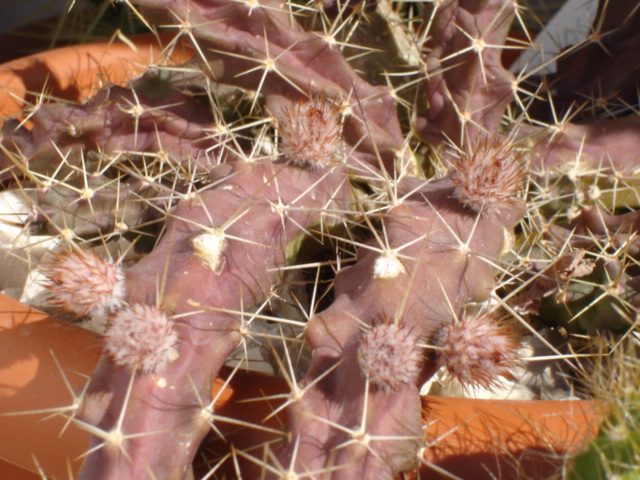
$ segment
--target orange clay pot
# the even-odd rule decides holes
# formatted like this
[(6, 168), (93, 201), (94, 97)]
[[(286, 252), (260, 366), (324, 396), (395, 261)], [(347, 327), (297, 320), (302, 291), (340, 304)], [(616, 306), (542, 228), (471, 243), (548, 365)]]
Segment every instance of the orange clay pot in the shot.
[(19, 114), (25, 107), (35, 103), (40, 95), (44, 93), (46, 97), (54, 97), (76, 102), (80, 102), (91, 96), (94, 91), (104, 85), (113, 84), (123, 84), (141, 74), (148, 65), (179, 64), (192, 57), (192, 52), (186, 44), (179, 42), (175, 48), (165, 49), (160, 45), (168, 45), (172, 37), (147, 34), (133, 37), (133, 41), (116, 38), (109, 42), (99, 42), (65, 47), (39, 53), (0, 65), (0, 119)]
[[(53, 479), (73, 478), (80, 468), (83, 454), (88, 448), (88, 434), (67, 420), (74, 397), (94, 369), (102, 349), (100, 336), (57, 320), (0, 294), (0, 479), (36, 480), (39, 469)], [(567, 455), (574, 453), (596, 434), (603, 411), (596, 403), (584, 401), (546, 402), (495, 401), (425, 397), (423, 413), (426, 439), (434, 446), (426, 450), (421, 478), (450, 478), (445, 471), (469, 480), (532, 478), (546, 479), (558, 471)], [(26, 57), (0, 66), (0, 118), (16, 114), (44, 88), (50, 94), (74, 101), (85, 100), (107, 77), (110, 83), (122, 84), (142, 72), (145, 64), (156, 63), (162, 51), (153, 35), (136, 38), (135, 47), (119, 41), (64, 48)], [(241, 401), (287, 392), (288, 387), (283, 380), (255, 373), (237, 372), (216, 403), (215, 414), (254, 423), (260, 423), (274, 408), (274, 402), (256, 401), (248, 404)], [(245, 430), (234, 425), (219, 424), (223, 434), (238, 448), (277, 438), (271, 433)], [(172, 61), (179, 63), (192, 55), (186, 46), (174, 50)], [(228, 452), (229, 444), (212, 439), (207, 450)], [(267, 423), (280, 431), (287, 414), (283, 413)], [(218, 379), (213, 387), (214, 395), (219, 391), (224, 379)], [(228, 478), (234, 478), (233, 466), (229, 465)], [(25, 414), (35, 410), (43, 410), (38, 414)]]

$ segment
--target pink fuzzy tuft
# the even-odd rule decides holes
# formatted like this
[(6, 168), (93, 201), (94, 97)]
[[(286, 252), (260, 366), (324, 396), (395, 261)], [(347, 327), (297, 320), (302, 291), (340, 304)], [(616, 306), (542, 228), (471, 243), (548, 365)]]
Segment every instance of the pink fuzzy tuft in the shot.
[(337, 108), (321, 97), (308, 100), (303, 100), (283, 109), (278, 117), (278, 130), (280, 138), (280, 152), (288, 159), (297, 165), (313, 169), (321, 168), (334, 161), (339, 155), (341, 144), (341, 126)]
[(416, 383), (420, 373), (423, 361), (421, 349), (418, 345), (418, 337), (404, 327), (391, 323), (381, 323), (374, 326), (362, 335), (361, 344), (358, 350), (358, 361), (363, 372), (373, 385), (382, 390), (389, 391), (397, 388), (403, 385)]
[(72, 312), (80, 316), (103, 315), (114, 311), (121, 307), (126, 290), (125, 285), (125, 276), (121, 268), (112, 261), (108, 261), (91, 251), (74, 251), (57, 257), (55, 261), (42, 267), (47, 279), (46, 287), (50, 290), (48, 302), (66, 311)]
[(483, 140), (469, 153), (463, 153), (451, 162), (450, 177), (455, 186), (455, 195), (462, 204), (476, 212), (483, 213), (488, 213), (497, 211), (506, 204), (512, 204), (513, 200), (522, 189), (525, 177), (525, 171), (519, 159), (507, 144), (498, 140), (492, 141)]
[(118, 365), (130, 368), (137, 368), (146, 373), (153, 373), (162, 368), (169, 362), (177, 358), (176, 346), (178, 339), (173, 323), (164, 312), (154, 307), (143, 304), (134, 304), (119, 311), (111, 318), (111, 323), (106, 335), (106, 351)]
[(466, 315), (458, 321), (451, 322), (442, 329), (440, 335), (440, 345), (442, 349), (439, 355), (440, 364), (463, 385), (473, 387), (492, 388), (499, 383), (500, 377), (507, 378), (512, 378), (511, 370), (517, 363), (517, 343), (509, 333), (508, 329), (495, 323), (488, 313), (478, 315)]

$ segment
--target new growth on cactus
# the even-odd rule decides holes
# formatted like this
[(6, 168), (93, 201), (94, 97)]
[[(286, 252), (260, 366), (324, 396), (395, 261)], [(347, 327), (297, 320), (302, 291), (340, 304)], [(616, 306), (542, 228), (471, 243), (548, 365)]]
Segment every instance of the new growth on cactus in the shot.
[(444, 327), (440, 335), (442, 336), (439, 342), (442, 347), (439, 357), (441, 363), (451, 375), (457, 378), (462, 385), (490, 388), (501, 378), (508, 378), (513, 376), (511, 370), (517, 363), (516, 343), (505, 328), (498, 325), (488, 314), (465, 314), (457, 321), (451, 322)]
[(278, 130), (280, 144), (279, 153), (298, 166), (314, 169), (322, 168), (335, 161), (343, 161), (345, 153), (341, 144), (341, 120), (338, 108), (321, 97), (302, 100), (284, 108), (276, 118), (281, 117), (281, 126)]
[(117, 311), (111, 318), (111, 322), (105, 337), (105, 352), (111, 356), (115, 364), (124, 367), (134, 370), (139, 369), (146, 373), (153, 373), (163, 368), (170, 362), (177, 359), (176, 343), (178, 339), (173, 321), (162, 311), (149, 305), (143, 304), (133, 304)]
[[(557, 54), (558, 70), (551, 76), (532, 64), (515, 74), (509, 71), (504, 51), (532, 48), (531, 8), (512, 0), (444, 0), (425, 2), (279, 2), (272, 0), (124, 0), (127, 11), (154, 32), (174, 32), (164, 51), (189, 46), (194, 56), (181, 66), (154, 65), (139, 79), (101, 89), (83, 105), (44, 101), (22, 118), (4, 120), (0, 150), (0, 181), (7, 192), (18, 193), (32, 212), (20, 227), (33, 238), (56, 237), (52, 259), (29, 267), (44, 274), (49, 306), (82, 317), (104, 318), (104, 354), (67, 419), (92, 434), (79, 479), (302, 478), (393, 479), (404, 473), (432, 471), (423, 454), (440, 439), (424, 438), (421, 392), (429, 380), (456, 377), (467, 394), (520, 381), (533, 399), (565, 382), (567, 396), (588, 396), (589, 364), (578, 359), (610, 354), (622, 338), (638, 339), (638, 145), (640, 134), (637, 79), (623, 60), (637, 47), (640, 12), (635, 1), (600, 2), (588, 39)], [(269, 397), (256, 390), (254, 400), (267, 410), (268, 426), (218, 414), (211, 388), (226, 363), (241, 369), (264, 368), (285, 379), (291, 391)], [(224, 423), (255, 432), (256, 442), (212, 454), (206, 448), (212, 438), (225, 436)], [(555, 358), (564, 377), (544, 380), (535, 367), (549, 358), (519, 358), (527, 342), (541, 344)], [(606, 52), (614, 90), (590, 81), (587, 67), (594, 44)], [(594, 353), (594, 341), (606, 329), (606, 344)], [(518, 478), (516, 466), (501, 478)]]
[(418, 378), (423, 360), (418, 338), (405, 328), (393, 323), (381, 323), (370, 327), (372, 328), (363, 334), (358, 350), (358, 360), (363, 373), (372, 386), (385, 390), (391, 390), (396, 389), (403, 385), (415, 384)]
[(518, 195), (522, 191), (525, 179), (525, 170), (518, 160), (518, 156), (512, 149), (508, 141), (504, 139), (497, 139), (493, 141), (484, 138), (481, 144), (470, 146), (468, 152), (455, 152), (459, 154), (453, 158), (450, 176), (451, 180), (455, 186), (455, 193), (460, 202), (477, 213), (496, 211), (514, 202)]
[(48, 265), (43, 267), (48, 281), (47, 286), (50, 290), (49, 303), (78, 316), (99, 316), (115, 312), (122, 307), (126, 291), (124, 274), (122, 268), (115, 262), (105, 260), (93, 251), (88, 250), (78, 250), (59, 256)]

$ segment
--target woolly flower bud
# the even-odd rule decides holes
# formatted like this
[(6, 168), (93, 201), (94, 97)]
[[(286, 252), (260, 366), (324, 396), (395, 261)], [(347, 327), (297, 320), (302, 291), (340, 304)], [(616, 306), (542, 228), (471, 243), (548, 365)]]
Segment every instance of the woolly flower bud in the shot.
[(487, 313), (480, 315), (465, 315), (458, 321), (449, 322), (440, 332), (440, 345), (442, 349), (439, 354), (439, 360), (441, 365), (464, 386), (477, 387), (489, 389), (497, 385), (500, 377), (513, 378), (510, 370), (517, 362), (517, 344), (506, 328), (495, 323)]
[(92, 251), (74, 251), (57, 257), (55, 261), (44, 266), (43, 271), (47, 279), (46, 285), (50, 292), (48, 302), (67, 311), (72, 312), (80, 316), (88, 316), (103, 315), (117, 310), (122, 304), (126, 290), (125, 283), (125, 276), (121, 268), (113, 262), (104, 259)]
[(507, 144), (498, 140), (491, 141), (483, 140), (470, 152), (460, 153), (459, 157), (451, 161), (450, 177), (455, 187), (455, 195), (462, 204), (476, 212), (483, 213), (488, 213), (497, 211), (506, 204), (510, 204), (522, 188), (525, 176), (525, 171), (519, 159)]
[(278, 130), (280, 138), (280, 152), (296, 165), (313, 169), (320, 168), (335, 160), (338, 155), (341, 144), (341, 126), (337, 108), (320, 97), (300, 101), (282, 110), (278, 118)]
[(105, 350), (113, 359), (116, 364), (125, 367), (134, 368), (139, 367), (144, 373), (153, 373), (178, 357), (176, 346), (178, 339), (173, 323), (164, 312), (154, 307), (143, 304), (134, 304), (120, 310), (111, 318), (111, 322), (105, 338), (106, 342)]
[(414, 334), (405, 327), (390, 323), (381, 323), (374, 326), (362, 335), (361, 343), (358, 349), (358, 361), (363, 372), (373, 385), (382, 390), (389, 391), (406, 384), (412, 384), (417, 381), (422, 365), (422, 357), (421, 350), (418, 346), (418, 336)]

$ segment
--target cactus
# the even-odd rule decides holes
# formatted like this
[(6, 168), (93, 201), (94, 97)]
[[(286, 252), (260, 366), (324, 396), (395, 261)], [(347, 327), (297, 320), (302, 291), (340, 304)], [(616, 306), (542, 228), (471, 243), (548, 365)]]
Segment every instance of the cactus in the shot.
[[(551, 78), (534, 71), (515, 76), (502, 63), (503, 50), (522, 47), (508, 36), (527, 12), (511, 0), (446, 0), (417, 5), (325, 2), (317, 5), (264, 1), (194, 0), (139, 0), (125, 3), (149, 27), (168, 26), (178, 32), (174, 40), (191, 44), (195, 57), (179, 69), (157, 66), (125, 87), (104, 88), (85, 104), (44, 103), (29, 114), (30, 126), (18, 119), (4, 121), (0, 155), (0, 181), (20, 191), (33, 210), (25, 229), (60, 236), (61, 251), (42, 265), (51, 304), (77, 317), (102, 317), (106, 326), (104, 353), (70, 420), (92, 434), (80, 479), (194, 479), (193, 462), (206, 436), (221, 431), (210, 386), (233, 354), (257, 345), (291, 386), (289, 394), (255, 399), (275, 402), (270, 417), (286, 418), (276, 440), (233, 452), (236, 475), (276, 478), (392, 478), (419, 467), (428, 442), (423, 433), (420, 388), (441, 368), (470, 390), (497, 387), (503, 380), (517, 378), (519, 332), (549, 326), (565, 336), (568, 351), (592, 348), (583, 336), (637, 334), (637, 210), (636, 173), (639, 126), (629, 95), (632, 79), (624, 64), (640, 14), (631, 1), (620, 1), (620, 9), (601, 3), (590, 38), (560, 55), (557, 73)], [(566, 72), (589, 62), (593, 43), (609, 53), (620, 96), (609, 88), (599, 93), (587, 73), (569, 79)], [(116, 244), (119, 252), (110, 259), (99, 256), (94, 248)], [(579, 361), (568, 362), (576, 378), (585, 374)], [(576, 94), (587, 99), (576, 109)], [(216, 476), (216, 465), (203, 478)]]
[(609, 412), (602, 424), (598, 436), (577, 455), (567, 474), (567, 478), (573, 480), (590, 480), (610, 478), (620, 478), (629, 479), (638, 478), (640, 471), (637, 460), (640, 456), (640, 435), (638, 393), (636, 389), (638, 369), (635, 365), (637, 354), (637, 343), (623, 340), (610, 358), (601, 358), (596, 362), (593, 388), (608, 400)]

